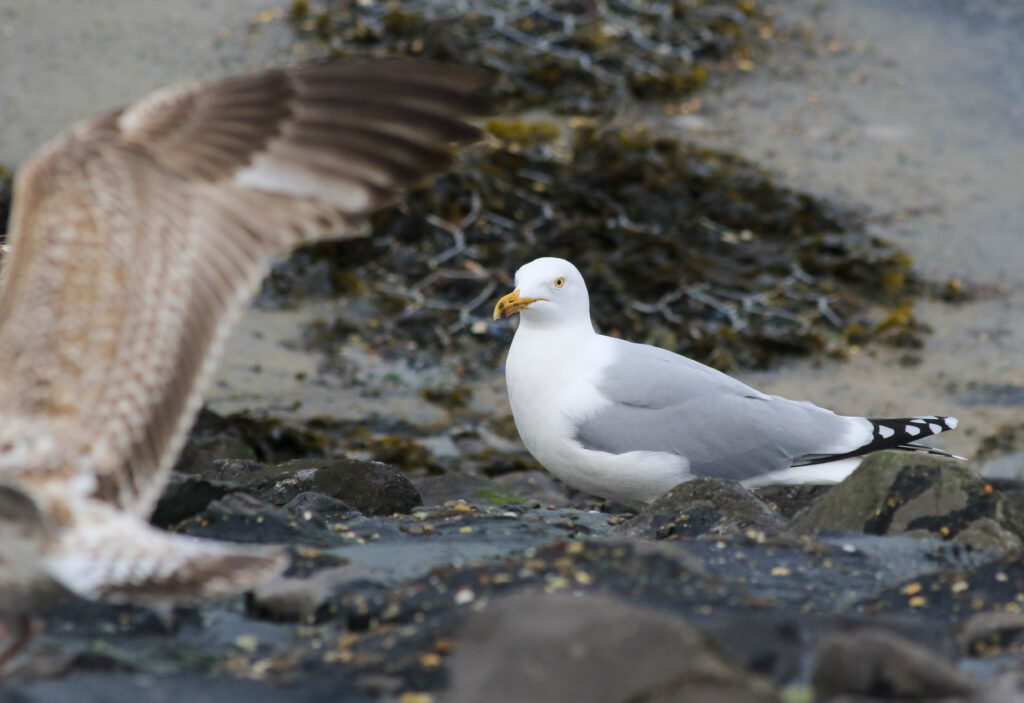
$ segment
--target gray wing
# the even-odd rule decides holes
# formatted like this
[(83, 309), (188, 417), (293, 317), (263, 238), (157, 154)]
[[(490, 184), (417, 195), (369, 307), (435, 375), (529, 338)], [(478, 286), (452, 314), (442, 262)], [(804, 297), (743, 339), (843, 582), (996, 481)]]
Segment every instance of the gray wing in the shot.
[(687, 358), (658, 348), (615, 340), (616, 358), (596, 382), (597, 390), (613, 404), (578, 426), (577, 439), (585, 448), (619, 454), (634, 451), (663, 451), (685, 456), (694, 475), (741, 480), (791, 466), (798, 457), (829, 452), (850, 432), (850, 420), (808, 403), (792, 401), (762, 393), (726, 375)]
[[(462, 117), (488, 108), (485, 90), (496, 77), (490, 70), (393, 60), (346, 63), (281, 70), (160, 91), (131, 106), (78, 126), (26, 164), (19, 173), (0, 296), (0, 356), (4, 361), (0, 405), (6, 417), (36, 418), (59, 436), (64, 475), (89, 474), (97, 480), (96, 496), (143, 516), (149, 514), (191, 423), (228, 327), (258, 284), (272, 258), (316, 239), (361, 233), (361, 216), (385, 203), (401, 187), (448, 163), (447, 144), (479, 135)], [(19, 482), (42, 480), (44, 474), (26, 465)]]

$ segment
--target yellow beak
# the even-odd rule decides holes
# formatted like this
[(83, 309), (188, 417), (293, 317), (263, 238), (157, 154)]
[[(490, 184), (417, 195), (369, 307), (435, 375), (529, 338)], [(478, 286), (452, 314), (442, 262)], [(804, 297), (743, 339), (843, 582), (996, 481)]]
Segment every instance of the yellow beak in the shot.
[(533, 303), (539, 300), (544, 300), (541, 298), (521, 298), (519, 288), (503, 297), (498, 301), (494, 309), (493, 318), (495, 320), (506, 318), (527, 308)]

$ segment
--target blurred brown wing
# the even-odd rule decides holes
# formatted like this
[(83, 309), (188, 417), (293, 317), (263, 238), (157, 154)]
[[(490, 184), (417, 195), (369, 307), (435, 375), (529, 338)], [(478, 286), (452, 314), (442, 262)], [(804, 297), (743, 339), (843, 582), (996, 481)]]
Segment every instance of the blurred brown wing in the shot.
[(96, 474), (95, 495), (143, 516), (150, 512), (188, 430), (230, 325), (265, 273), (270, 260), (303, 243), (358, 233), (362, 215), (384, 204), (398, 189), (449, 163), (445, 144), (476, 138), (478, 132), (461, 118), (489, 109), (484, 91), (495, 79), (490, 70), (391, 60), (288, 69), (157, 92), (137, 104), (82, 125), (34, 158), (19, 174), (0, 294), (0, 354), (5, 366), (0, 388), (2, 412), (47, 420), (59, 436), (68, 474)]

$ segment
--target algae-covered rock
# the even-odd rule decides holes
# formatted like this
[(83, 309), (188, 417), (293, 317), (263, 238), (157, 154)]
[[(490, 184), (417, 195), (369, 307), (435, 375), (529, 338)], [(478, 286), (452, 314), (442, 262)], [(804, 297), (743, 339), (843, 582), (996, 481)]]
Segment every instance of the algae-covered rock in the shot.
[(332, 497), (367, 515), (383, 515), (408, 512), (421, 503), (419, 494), (411, 482), (395, 468), (383, 463), (342, 458), (323, 459), (316, 458), (295, 460), (256, 471), (247, 476), (243, 484), (246, 489), (274, 505), (283, 506), (304, 492), (313, 491)]
[(852, 531), (878, 535), (902, 534), (934, 538), (966, 544), (979, 549), (1019, 549), (1024, 543), (1024, 516), (1002, 495), (960, 462), (921, 455), (890, 452), (873, 455), (843, 482), (824, 495), (794, 519), (789, 528), (799, 533), (826, 531)]
[(715, 537), (741, 535), (750, 532), (778, 532), (786, 525), (783, 517), (737, 483), (718, 479), (700, 478), (679, 485), (646, 507), (635, 517), (613, 528), (612, 533), (630, 537), (665, 538), (707, 535)]

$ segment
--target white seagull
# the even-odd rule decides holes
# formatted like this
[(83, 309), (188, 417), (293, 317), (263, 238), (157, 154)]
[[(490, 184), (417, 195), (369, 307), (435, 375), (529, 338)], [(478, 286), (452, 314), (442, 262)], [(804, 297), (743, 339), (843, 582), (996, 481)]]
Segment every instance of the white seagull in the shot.
[(315, 240), (361, 235), (364, 215), (386, 203), (399, 189), (448, 164), (447, 143), (477, 139), (479, 133), (462, 118), (488, 110), (487, 90), (496, 78), (490, 70), (411, 61), (377, 60), (286, 69), (162, 90), (134, 104), (80, 124), (43, 149), (19, 170), (0, 290), (0, 615), (20, 618), (22, 637), (0, 659), (8, 658), (28, 635), (28, 612), (64, 593), (119, 602), (168, 605), (245, 590), (280, 572), (288, 562), (283, 548), (236, 545), (170, 534), (147, 523), (196, 413), (228, 330), (274, 259)]
[(627, 502), (650, 502), (680, 483), (700, 476), (736, 480), (749, 487), (775, 483), (830, 483), (840, 481), (855, 468), (859, 456), (885, 448), (953, 456), (914, 442), (957, 426), (956, 418), (932, 416), (886, 419), (841, 416), (813, 404), (764, 394), (718, 371), (670, 351), (597, 334), (591, 322), (587, 287), (580, 273), (569, 261), (542, 257), (523, 266), (515, 275), (516, 290), (497, 301), (494, 320), (519, 313), (521, 319), (506, 360), (506, 379), (510, 403), (518, 432), (531, 454), (556, 477), (591, 494)]

